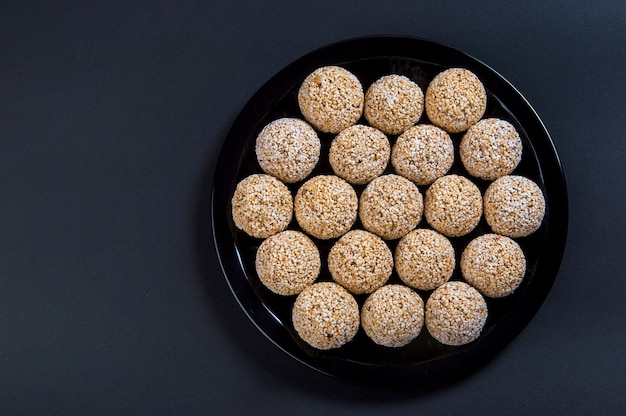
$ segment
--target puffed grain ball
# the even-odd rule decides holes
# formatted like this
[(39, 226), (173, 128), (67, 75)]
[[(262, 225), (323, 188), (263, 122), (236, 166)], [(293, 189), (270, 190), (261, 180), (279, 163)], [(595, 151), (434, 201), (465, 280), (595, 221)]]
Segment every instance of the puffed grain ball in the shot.
[(388, 347), (403, 347), (418, 337), (422, 329), (424, 321), (424, 304), (422, 298), (411, 289), (403, 285), (393, 284), (384, 286), (377, 290), (367, 298), (363, 305), (361, 313), (361, 324), (367, 336), (377, 344)]
[(507, 121), (495, 118), (489, 118), (478, 121), (475, 125), (470, 127), (463, 137), (460, 144), (460, 159), (470, 175), (486, 180), (492, 180), (509, 174), (515, 170), (521, 160), (522, 154), (522, 141), (515, 127)]
[(543, 193), (536, 183), (525, 177), (514, 175), (508, 175), (500, 178), (491, 183), (485, 192), (484, 199), (484, 205), (485, 219), (495, 233), (501, 234), (513, 238), (524, 237), (533, 233), (541, 226), (545, 213), (545, 201)]
[(298, 92), (298, 101), (300, 110), (307, 121), (320, 131), (328, 133), (337, 133), (357, 122), (362, 115), (364, 102), (364, 95), (362, 85), (355, 75), (343, 68), (336, 66), (326, 66), (317, 69), (305, 78)]
[(505, 297), (511, 294), (518, 288), (524, 277), (526, 269), (526, 262), (524, 254), (518, 243), (507, 237), (496, 234), (485, 234), (474, 239), (466, 247), (461, 256), (460, 269), (465, 280), (485, 296), (495, 298)]
[(465, 235), (472, 231), (478, 224), (482, 215), (483, 206), (481, 194), (479, 188), (467, 178), (457, 175), (446, 175), (436, 180), (427, 190), (425, 194), (424, 213), (427, 222), (437, 231), (449, 237), (457, 237)]
[(431, 122), (449, 132), (456, 133), (464, 131), (481, 119), (486, 110), (487, 96), (484, 86), (477, 76), (467, 69), (461, 68), (450, 68), (436, 75), (427, 88), (425, 96), (425, 107), (426, 113)]
[(425, 324), (428, 331), (434, 339), (446, 345), (458, 346), (467, 344), (477, 339), (480, 335), (486, 322), (488, 314), (487, 305), (482, 295), (474, 288), (465, 282), (457, 281), (449, 281), (433, 291), (426, 303), (425, 312)]
[(359, 202), (359, 217), (365, 229), (376, 234), (382, 238), (387, 240), (401, 238), (416, 227), (420, 222), (423, 210), (423, 197), (416, 185), (404, 177), (393, 174), (387, 174), (379, 177), (370, 182), (362, 193)]
[(319, 275), (321, 267), (321, 262), (319, 250), (312, 240), (303, 233), (292, 230), (287, 230), (269, 237), (262, 242), (257, 251), (255, 261), (255, 267), (259, 278), (264, 285), (274, 293), (286, 296), (298, 294), (305, 288), (313, 283)]
[(292, 218), (293, 212), (293, 201), (291, 193), (285, 184), (272, 176), (264, 174), (254, 174), (245, 178), (237, 184), (236, 188), (231, 201), (233, 221), (237, 227), (253, 237), (260, 238), (266, 238), (286, 229)]
[(358, 211), (358, 197), (351, 185), (344, 180), (334, 175), (319, 175), (308, 180), (298, 189), (294, 201), (294, 208), (296, 220), (305, 232), (320, 239), (337, 238), (349, 231), (356, 220)]
[(297, 297), (292, 308), (292, 320), (294, 327), (300, 338), (313, 347), (322, 350), (338, 348), (352, 340), (358, 331), (360, 324), (359, 306), (353, 296), (344, 288), (333, 282), (319, 282), (305, 288)]
[(410, 232), (399, 241), (395, 253), (395, 266), (399, 277), (406, 285), (419, 290), (432, 290), (447, 282), (451, 277), (455, 267), (455, 253), (451, 242), (443, 235), (433, 230), (425, 229), (417, 229)]
[(329, 152), (329, 160), (331, 167), (336, 175), (353, 184), (365, 184), (382, 174), (388, 164), (391, 148), (388, 138), (381, 131), (369, 126), (361, 125), (353, 125), (340, 132), (333, 140)]
[(451, 138), (444, 130), (432, 125), (417, 125), (408, 129), (398, 137), (392, 149), (391, 162), (396, 172), (412, 181), (418, 185), (428, 185), (449, 171), (454, 161), (454, 146)]
[(364, 115), (370, 125), (388, 134), (396, 135), (401, 133), (419, 121), (424, 107), (424, 95), (419, 85), (402, 75), (391, 74), (381, 77), (370, 86), (365, 94)]
[(382, 286), (387, 282), (393, 270), (393, 255), (386, 243), (379, 237), (372, 233), (362, 230), (352, 230), (344, 235), (331, 247), (328, 257), (328, 267), (333, 280), (354, 294), (370, 293)]
[(309, 124), (302, 120), (294, 118), (282, 118), (273, 121), (264, 127), (256, 138), (255, 151), (259, 164), (265, 173), (269, 174), (287, 183), (294, 183), (305, 179), (312, 171), (319, 161), (321, 145), (319, 137), (315, 131)]

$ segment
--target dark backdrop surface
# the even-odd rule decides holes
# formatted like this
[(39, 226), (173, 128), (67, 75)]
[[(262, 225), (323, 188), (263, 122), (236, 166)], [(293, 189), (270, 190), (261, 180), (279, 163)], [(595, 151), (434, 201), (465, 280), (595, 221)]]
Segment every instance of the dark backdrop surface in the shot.
[[(201, 2), (203, 1), (57, 2), (2, 1), (0, 9), (0, 414), (64, 414), (79, 415), (146, 414), (196, 415), (211, 414), (405, 414), (623, 414), (626, 410), (626, 297), (624, 176), (626, 93), (626, 3), (620, 1), (436, 2), (402, 1)], [(209, 193), (220, 148), (235, 117), (253, 93), (282, 67), (313, 49), (347, 38), (377, 34), (397, 34), (426, 38), (457, 48), (487, 63), (514, 84), (536, 109), (550, 132), (561, 157), (568, 183), (570, 214), (569, 237), (560, 272), (545, 303), (526, 329), (506, 348), (483, 367), (464, 378), (438, 385), (395, 389), (351, 384), (319, 374), (286, 356), (259, 333), (240, 310), (223, 278), (210, 236)]]

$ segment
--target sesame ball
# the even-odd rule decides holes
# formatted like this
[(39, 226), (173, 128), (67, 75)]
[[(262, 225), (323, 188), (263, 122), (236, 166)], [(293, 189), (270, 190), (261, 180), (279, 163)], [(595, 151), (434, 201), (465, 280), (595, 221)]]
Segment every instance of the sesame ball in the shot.
[(270, 123), (264, 127), (257, 137), (255, 148), (257, 159), (263, 171), (287, 183), (293, 183), (305, 179), (312, 171), (319, 161), (321, 144), (316, 132), (309, 124), (302, 120), (294, 118), (281, 118)]
[(488, 315), (487, 305), (482, 295), (474, 288), (466, 283), (458, 281), (449, 281), (433, 291), (426, 303), (425, 312), (425, 325), (432, 337), (443, 344), (457, 346), (467, 344), (477, 339), (482, 331)]
[(335, 174), (353, 184), (364, 184), (381, 175), (387, 166), (389, 160), (391, 147), (387, 138), (384, 133), (372, 127), (361, 125), (354, 125), (340, 132), (332, 141), (329, 153), (329, 162)]
[(255, 261), (255, 267), (259, 278), (264, 285), (274, 293), (287, 296), (297, 294), (314, 282), (320, 273), (321, 265), (319, 250), (310, 238), (298, 231), (287, 230), (269, 237), (262, 242), (257, 251)]
[(467, 69), (459, 68), (451, 68), (436, 75), (427, 88), (425, 98), (425, 107), (426, 113), (431, 122), (449, 132), (456, 133), (464, 131), (481, 119), (486, 110), (487, 96), (484, 86), (477, 76)]
[(435, 231), (427, 229), (417, 229), (410, 232), (399, 241), (395, 253), (395, 267), (400, 278), (406, 285), (419, 290), (432, 290), (447, 282), (451, 277), (455, 267), (455, 253), (451, 242), (444, 236)]
[(360, 317), (358, 304), (352, 295), (341, 286), (333, 282), (319, 282), (305, 288), (296, 298), (292, 311), (292, 320), (294, 327), (300, 338), (313, 347), (322, 350), (326, 350), (340, 347), (353, 339), (357, 332), (360, 324)]
[(370, 182), (362, 193), (359, 203), (359, 216), (365, 229), (376, 234), (386, 240), (401, 238), (417, 226), (421, 219), (423, 208), (423, 198), (417, 186), (407, 179), (401, 176), (393, 174), (387, 174), (379, 177)]
[(448, 172), (454, 161), (454, 146), (451, 138), (444, 130), (432, 125), (417, 125), (408, 129), (398, 137), (392, 151), (391, 162), (396, 172), (412, 181), (418, 185), (428, 185)]
[(456, 237), (465, 235), (472, 231), (479, 223), (482, 213), (482, 199), (480, 191), (477, 186), (468, 179), (458, 175), (447, 175), (436, 180), (426, 191), (424, 207), (424, 214), (427, 221), (435, 230), (449, 237)]
[(305, 232), (320, 239), (327, 239), (339, 237), (349, 231), (356, 220), (358, 209), (358, 198), (355, 191), (349, 183), (335, 175), (320, 175), (307, 180), (298, 190), (294, 202), (295, 219)]
[(357, 77), (347, 70), (337, 66), (325, 66), (317, 69), (305, 78), (298, 92), (298, 104), (305, 119), (317, 129), (327, 133), (336, 133), (356, 123), (362, 115), (364, 100), (363, 88)]
[(424, 106), (424, 96), (420, 86), (405, 76), (392, 74), (381, 77), (369, 87), (365, 95), (364, 114), (369, 124), (387, 134), (400, 134), (408, 128), (418, 122), (422, 114)]
[(496, 234), (486, 234), (476, 238), (469, 243), (463, 252), (460, 264), (462, 275), (467, 282), (478, 290), (485, 296), (496, 298), (507, 296), (514, 292), (523, 280), (526, 269), (526, 262), (524, 254), (518, 243), (507, 237)]
[(367, 336), (377, 344), (389, 347), (401, 347), (407, 345), (419, 335), (422, 329), (424, 321), (424, 304), (422, 298), (415, 292), (406, 286), (394, 284), (384, 286), (377, 290), (367, 298), (363, 305), (361, 313), (361, 324)]
[(285, 184), (270, 175), (262, 174), (253, 174), (240, 181), (237, 185), (231, 201), (233, 220), (237, 228), (242, 230), (252, 237), (261, 238), (266, 238), (286, 229), (292, 218), (293, 210), (293, 201), (291, 193)]
[(469, 128), (462, 138), (460, 145), (460, 159), (470, 175), (486, 180), (492, 180), (510, 174), (520, 162), (522, 154), (522, 141), (514, 126), (507, 121), (495, 118), (481, 120)]
[(543, 193), (537, 184), (531, 180), (521, 176), (511, 175), (502, 177), (492, 182), (485, 192), (484, 199), (484, 209), (486, 221), (495, 233), (514, 238), (527, 236), (533, 233), (541, 226), (545, 213), (545, 201)]
[(352, 230), (341, 237), (331, 248), (328, 257), (328, 267), (334, 281), (341, 285), (353, 294), (371, 293), (386, 283), (393, 270), (393, 256), (391, 250), (381, 238), (372, 233), (362, 230)]

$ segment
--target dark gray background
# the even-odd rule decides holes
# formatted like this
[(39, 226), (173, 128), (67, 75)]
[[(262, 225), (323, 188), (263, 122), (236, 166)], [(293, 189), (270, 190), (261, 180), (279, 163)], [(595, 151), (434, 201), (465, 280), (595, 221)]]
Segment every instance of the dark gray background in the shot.
[[(626, 2), (620, 1), (433, 2), (413, 1), (154, 1), (132, 2), (0, 2), (0, 414), (152, 415), (255, 414), (395, 414), (623, 414), (626, 408), (626, 302), (624, 169), (626, 96)], [(378, 388), (345, 383), (314, 372), (286, 356), (258, 333), (239, 308), (224, 282), (210, 238), (208, 211), (209, 193), (218, 153), (233, 120), (251, 95), (279, 69), (311, 50), (342, 39), (371, 34), (400, 34), (427, 38), (455, 47), (489, 64), (515, 85), (541, 115), (560, 153), (568, 181), (570, 212), (569, 237), (561, 271), (542, 309), (516, 340), (485, 366), (465, 378), (442, 385), (404, 389)]]

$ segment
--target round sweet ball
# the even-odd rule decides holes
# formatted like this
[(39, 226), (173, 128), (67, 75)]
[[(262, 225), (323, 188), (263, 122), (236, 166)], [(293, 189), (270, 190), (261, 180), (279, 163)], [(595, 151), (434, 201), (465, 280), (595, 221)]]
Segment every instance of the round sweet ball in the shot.
[(367, 336), (377, 344), (388, 347), (401, 347), (407, 345), (419, 335), (422, 329), (424, 321), (424, 304), (422, 298), (411, 289), (403, 285), (394, 284), (384, 286), (377, 290), (367, 298), (363, 305), (361, 313), (361, 324)]
[(364, 125), (353, 125), (340, 132), (333, 140), (329, 152), (329, 160), (331, 167), (336, 175), (353, 184), (365, 184), (382, 174), (388, 164), (391, 148), (388, 138), (380, 130)]
[(427, 116), (432, 123), (451, 133), (456, 133), (464, 131), (481, 119), (486, 110), (487, 97), (485, 88), (477, 76), (469, 70), (462, 68), (451, 68), (436, 75), (427, 88), (425, 98), (425, 108)]
[(454, 161), (454, 146), (451, 138), (444, 130), (432, 125), (417, 125), (408, 129), (398, 137), (392, 151), (391, 162), (396, 172), (412, 181), (418, 185), (428, 185), (449, 171)]
[(449, 280), (455, 268), (455, 251), (450, 241), (444, 236), (434, 230), (426, 229), (417, 229), (410, 232), (399, 241), (395, 253), (395, 266), (399, 277), (405, 284), (415, 289), (429, 291), (441, 286)]
[(411, 126), (418, 122), (423, 112), (424, 104), (424, 96), (420, 86), (405, 76), (393, 74), (381, 77), (370, 86), (365, 95), (364, 114), (369, 124), (387, 134), (397, 135), (401, 133)]
[(393, 174), (389, 174), (378, 177), (368, 184), (362, 193), (359, 202), (359, 217), (365, 229), (376, 234), (382, 238), (388, 240), (401, 238), (416, 227), (421, 219), (423, 208), (423, 197), (416, 185), (404, 177)]
[(460, 269), (465, 280), (487, 297), (498, 298), (507, 296), (514, 292), (523, 280), (526, 269), (526, 262), (524, 254), (518, 243), (507, 237), (496, 234), (486, 234), (476, 238), (469, 243), (461, 255)]
[(322, 350), (338, 348), (352, 340), (358, 331), (360, 324), (359, 306), (353, 296), (344, 288), (333, 282), (319, 282), (305, 288), (297, 297), (292, 308), (292, 320), (294, 327), (300, 338), (313, 347)]
[(337, 238), (349, 231), (356, 220), (358, 211), (358, 197), (351, 185), (344, 180), (334, 175), (319, 175), (308, 180), (298, 189), (294, 201), (294, 209), (296, 220), (305, 232), (319, 239)]
[(354, 294), (370, 293), (384, 285), (389, 278), (393, 270), (393, 255), (386, 243), (379, 237), (372, 233), (362, 230), (352, 230), (344, 235), (331, 247), (328, 257), (328, 267), (333, 280)]
[(461, 140), (459, 149), (461, 161), (470, 175), (486, 180), (493, 180), (512, 173), (520, 162), (522, 154), (522, 141), (515, 127), (507, 121), (495, 118), (489, 118), (481, 120), (469, 128)]
[(257, 238), (266, 238), (286, 229), (292, 218), (293, 210), (293, 201), (291, 193), (285, 184), (272, 176), (264, 174), (254, 174), (245, 178), (237, 184), (236, 188), (231, 201), (233, 221), (236, 227), (251, 236)]
[(425, 324), (428, 331), (434, 339), (446, 345), (457, 346), (468, 344), (479, 337), (486, 322), (488, 314), (486, 301), (478, 291), (467, 283), (459, 281), (449, 281), (433, 291), (426, 303), (425, 312)]
[(316, 132), (309, 124), (302, 120), (294, 118), (282, 118), (273, 121), (263, 128), (256, 139), (255, 151), (259, 164), (264, 172), (273, 176), (287, 183), (294, 183), (305, 179), (312, 171), (319, 162), (321, 146), (320, 140)]
[(307, 76), (301, 85), (298, 94), (299, 107), (306, 120), (318, 130), (328, 133), (337, 133), (357, 122), (362, 115), (364, 102), (364, 95), (362, 85), (355, 75), (343, 68), (336, 66), (326, 66), (317, 69)]
[(527, 236), (533, 233), (541, 226), (545, 213), (545, 201), (543, 193), (537, 184), (531, 180), (521, 176), (511, 175), (502, 177), (491, 183), (485, 192), (484, 199), (484, 205), (485, 219), (495, 233), (514, 238)]
[(467, 178), (457, 175), (446, 175), (436, 180), (427, 190), (425, 194), (424, 213), (427, 222), (437, 231), (449, 237), (457, 237), (465, 235), (472, 231), (479, 223), (483, 210), (481, 193), (478, 187)]
[(257, 251), (255, 261), (256, 272), (261, 282), (274, 293), (286, 296), (298, 294), (305, 288), (313, 283), (320, 273), (321, 265), (319, 250), (310, 238), (298, 231), (287, 230), (269, 237), (262, 242)]

